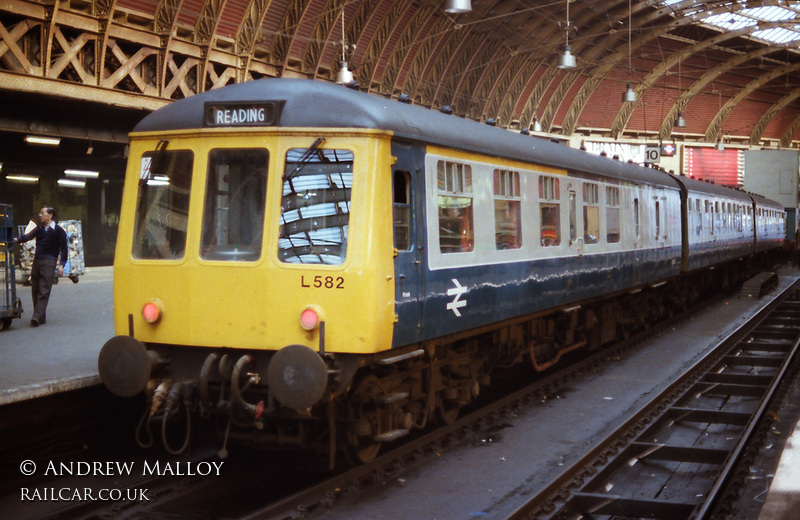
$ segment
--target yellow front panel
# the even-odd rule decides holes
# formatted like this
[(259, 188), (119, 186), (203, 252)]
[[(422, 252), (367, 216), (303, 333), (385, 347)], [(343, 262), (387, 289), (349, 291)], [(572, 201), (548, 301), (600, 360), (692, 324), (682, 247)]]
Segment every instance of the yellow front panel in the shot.
[[(128, 334), (130, 314), (135, 337), (143, 342), (215, 347), (250, 348), (275, 350), (294, 343), (319, 348), (319, 329), (307, 333), (299, 324), (300, 312), (309, 305), (319, 309), (326, 328), (325, 350), (332, 352), (370, 353), (390, 348), (394, 313), (390, 140), (387, 134), (346, 130), (332, 132), (274, 129), (253, 131), (178, 132), (168, 136), (136, 135), (132, 139), (115, 262), (115, 323), (118, 334)], [(308, 147), (319, 135), (326, 138), (321, 148), (349, 149), (354, 155), (346, 260), (340, 265), (301, 265), (285, 263), (278, 258), (278, 234), (280, 225), (283, 161), (289, 148)], [(270, 151), (261, 257), (253, 262), (210, 261), (199, 257), (208, 153), (213, 148), (265, 148)], [(195, 155), (186, 231), (186, 248), (182, 258), (174, 260), (140, 260), (131, 254), (142, 153), (154, 150), (160, 138), (169, 138), (168, 150), (191, 149)], [(141, 314), (143, 304), (156, 299), (163, 310), (163, 317), (155, 324), (146, 323)]]

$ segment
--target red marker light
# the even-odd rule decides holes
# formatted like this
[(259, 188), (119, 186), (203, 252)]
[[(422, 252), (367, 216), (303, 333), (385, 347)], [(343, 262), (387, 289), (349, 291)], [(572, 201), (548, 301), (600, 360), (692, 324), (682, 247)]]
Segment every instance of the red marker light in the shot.
[(145, 304), (142, 309), (142, 316), (145, 321), (152, 324), (158, 321), (161, 317), (162, 311), (160, 305), (154, 301), (150, 301)]
[(319, 322), (319, 318), (318, 314), (316, 310), (312, 308), (306, 308), (301, 312), (300, 319), (300, 324), (304, 329), (309, 331), (314, 329), (318, 326)]

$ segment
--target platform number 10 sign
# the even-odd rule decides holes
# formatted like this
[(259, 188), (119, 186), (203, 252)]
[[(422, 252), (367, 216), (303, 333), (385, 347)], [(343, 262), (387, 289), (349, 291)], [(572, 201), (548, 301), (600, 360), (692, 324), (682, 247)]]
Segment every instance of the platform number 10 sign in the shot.
[(660, 160), (660, 155), (661, 155), (659, 147), (645, 147), (645, 158), (644, 163), (658, 163)]

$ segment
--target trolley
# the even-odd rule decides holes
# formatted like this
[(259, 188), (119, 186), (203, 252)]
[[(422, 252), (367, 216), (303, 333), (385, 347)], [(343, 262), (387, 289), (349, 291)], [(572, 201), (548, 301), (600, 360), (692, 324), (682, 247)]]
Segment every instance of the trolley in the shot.
[[(79, 277), (85, 274), (84, 248), (82, 234), (82, 222), (78, 220), (64, 220), (57, 223), (66, 231), (68, 248), (68, 258), (64, 269), (63, 276), (68, 278), (74, 283), (78, 283)], [(20, 256), (19, 261), (23, 285), (30, 285), (30, 278), (36, 247), (36, 240), (34, 239), (20, 245)], [(37, 225), (31, 220), (27, 226), (18, 225), (18, 235), (23, 235), (31, 231)], [(55, 278), (54, 283), (58, 284), (58, 278)]]
[(20, 299), (16, 295), (16, 282), (13, 240), (13, 206), (6, 204), (0, 204), (0, 331), (9, 328), (13, 319), (21, 317), (23, 311)]

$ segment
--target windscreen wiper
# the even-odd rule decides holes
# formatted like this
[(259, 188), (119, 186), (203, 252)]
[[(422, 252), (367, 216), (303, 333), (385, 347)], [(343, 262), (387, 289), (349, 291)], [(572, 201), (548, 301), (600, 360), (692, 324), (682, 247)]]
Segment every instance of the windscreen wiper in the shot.
[(157, 143), (152, 160), (150, 171), (151, 179), (153, 175), (166, 175), (168, 167), (166, 163), (167, 159), (166, 148), (170, 141), (163, 139)]
[(316, 151), (325, 140), (325, 137), (318, 137), (297, 161), (294, 168), (291, 172), (284, 174), (284, 181), (289, 182), (292, 193), (296, 193), (291, 180), (299, 175), (300, 171), (309, 164)]

